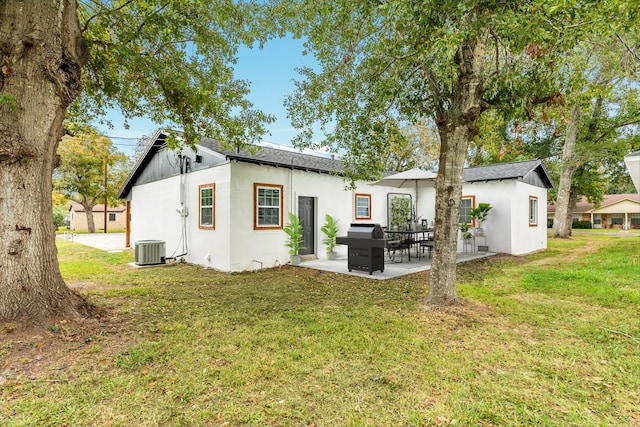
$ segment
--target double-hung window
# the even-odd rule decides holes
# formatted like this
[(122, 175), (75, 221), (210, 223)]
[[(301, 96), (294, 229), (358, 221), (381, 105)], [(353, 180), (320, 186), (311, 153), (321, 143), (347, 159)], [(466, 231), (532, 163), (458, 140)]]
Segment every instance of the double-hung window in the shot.
[(538, 224), (538, 198), (535, 196), (529, 196), (529, 225), (532, 226), (537, 226)]
[(116, 214), (114, 213), (109, 213), (108, 216), (108, 221), (111, 222), (115, 222), (116, 220)]
[(283, 228), (283, 185), (278, 185), (254, 183), (254, 229), (279, 229)]
[(204, 184), (199, 186), (199, 228), (204, 229), (215, 229), (215, 184), (211, 183), (212, 184)]
[(355, 194), (355, 220), (367, 220), (371, 219), (371, 194)]
[(611, 225), (622, 225), (624, 220), (624, 215), (620, 213), (613, 213), (615, 214), (611, 214)]
[(475, 206), (475, 196), (462, 196), (460, 206), (460, 216), (459, 223), (461, 224), (466, 222), (469, 226), (473, 225), (473, 220), (471, 215), (471, 211)]

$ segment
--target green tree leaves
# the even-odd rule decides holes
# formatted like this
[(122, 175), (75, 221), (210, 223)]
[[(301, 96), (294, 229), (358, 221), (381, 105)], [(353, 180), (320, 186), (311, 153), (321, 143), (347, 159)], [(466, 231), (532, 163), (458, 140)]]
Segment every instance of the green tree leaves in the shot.
[(177, 127), (184, 131), (187, 143), (194, 143), (200, 135), (206, 135), (231, 145), (242, 145), (253, 142), (265, 133), (264, 124), (273, 121), (272, 117), (254, 109), (246, 98), (250, 83), (233, 78), (233, 69), (239, 44), (263, 43), (271, 30), (262, 13), (263, 6), (253, 2), (207, 1), (172, 1), (142, 0), (122, 2), (104, 0), (79, 3), (79, 18), (91, 57), (83, 73), (84, 92), (71, 112), (83, 119), (88, 111), (95, 117), (103, 116), (109, 108), (119, 107), (127, 118), (146, 115), (158, 123)]

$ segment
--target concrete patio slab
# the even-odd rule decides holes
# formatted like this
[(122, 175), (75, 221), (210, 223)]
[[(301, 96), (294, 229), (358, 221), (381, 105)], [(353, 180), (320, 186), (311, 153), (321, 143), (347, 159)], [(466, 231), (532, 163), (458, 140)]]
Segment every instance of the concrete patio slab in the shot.
[[(319, 259), (304, 260), (298, 267), (308, 268), (349, 275), (379, 280), (389, 279), (424, 271), (431, 269), (431, 260), (427, 257), (423, 257), (418, 260), (413, 257), (410, 263), (406, 257), (400, 262), (394, 262), (385, 256), (385, 266), (383, 272), (375, 271), (370, 275), (367, 271), (352, 270), (350, 273), (347, 266), (347, 257), (345, 256), (335, 260)], [(457, 253), (457, 263), (469, 261), (495, 255), (495, 253), (485, 252), (477, 252), (473, 254)]]

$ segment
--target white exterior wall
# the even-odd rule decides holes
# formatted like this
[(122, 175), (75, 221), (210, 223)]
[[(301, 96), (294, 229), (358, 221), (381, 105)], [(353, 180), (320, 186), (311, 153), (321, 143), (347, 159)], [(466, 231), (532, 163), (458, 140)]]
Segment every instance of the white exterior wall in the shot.
[[(519, 181), (515, 181), (515, 195), (512, 203), (513, 209), (511, 235), (512, 247), (511, 254), (516, 255), (526, 254), (547, 248), (547, 190), (539, 187), (530, 185)], [(537, 197), (538, 201), (538, 206), (537, 225), (533, 226), (529, 225), (529, 198), (532, 196)]]
[[(547, 248), (547, 231), (546, 226), (547, 210), (547, 190), (536, 186), (513, 180), (502, 181), (463, 183), (462, 196), (475, 196), (475, 206), (481, 203), (490, 203), (493, 208), (490, 212), (487, 219), (482, 225), (485, 235), (476, 239), (476, 245), (489, 245), (489, 251), (519, 255)], [(538, 196), (538, 226), (529, 226), (529, 196)], [(433, 189), (421, 190), (419, 202), (422, 207), (423, 201), (431, 196), (431, 206), (435, 213), (435, 193)], [(458, 240), (458, 252), (463, 250), (462, 241)], [(425, 211), (428, 212), (428, 207), (424, 207)]]
[[(511, 236), (513, 228), (512, 218), (513, 212), (512, 202), (515, 196), (515, 188), (514, 181), (492, 181), (488, 182), (464, 183), (462, 190), (463, 197), (470, 196), (475, 196), (475, 204), (476, 208), (480, 203), (490, 203), (493, 208), (489, 213), (486, 221), (481, 224), (484, 231), (485, 237), (481, 237), (476, 240), (476, 245), (488, 245), (490, 252), (498, 252), (511, 253), (512, 249), (512, 241)], [(462, 252), (462, 240), (458, 241), (458, 250)]]
[(625, 162), (631, 178), (636, 189), (640, 194), (640, 152), (637, 152), (630, 155), (624, 157)]
[[(186, 174), (187, 202), (189, 213), (187, 224), (188, 254), (185, 258), (187, 262), (229, 272), (232, 257), (229, 248), (231, 237), (231, 223), (232, 213), (229, 208), (231, 195), (230, 187), (231, 169), (229, 163)], [(215, 183), (214, 216), (214, 229), (199, 229), (199, 185)]]
[[(187, 262), (225, 271), (241, 271), (272, 267), (288, 263), (288, 249), (284, 246), (286, 235), (282, 229), (254, 230), (254, 183), (282, 185), (284, 201), (284, 225), (289, 211), (298, 214), (298, 196), (308, 196), (315, 198), (315, 246), (312, 252), (322, 259), (326, 256), (321, 229), (326, 213), (338, 219), (339, 235), (345, 235), (352, 222), (387, 224), (387, 194), (391, 192), (411, 194), (415, 201), (415, 188), (398, 188), (378, 186), (360, 181), (355, 190), (345, 190), (346, 182), (338, 176), (236, 162), (184, 174), (184, 198), (189, 213), (186, 219), (186, 234), (188, 253), (184, 257)], [(475, 196), (475, 203), (490, 203), (493, 208), (483, 226), (486, 236), (486, 242), (480, 239), (475, 243), (489, 246), (489, 251), (516, 254), (523, 254), (546, 248), (547, 242), (546, 217), (546, 189), (515, 181), (463, 184), (463, 196)], [(177, 176), (133, 187), (131, 203), (131, 243), (141, 240), (162, 240), (166, 242), (167, 258), (182, 255), (182, 221), (179, 213), (181, 177)], [(215, 183), (215, 229), (199, 229), (198, 224), (199, 185)], [(420, 187), (417, 214), (431, 223), (435, 216), (435, 188)], [(371, 220), (355, 220), (355, 193), (371, 194)], [(529, 227), (529, 196), (538, 196), (538, 227)], [(338, 245), (335, 251), (346, 257), (347, 246)], [(462, 241), (457, 250), (462, 251)]]
[[(184, 199), (188, 212), (185, 224), (187, 253), (184, 258), (187, 262), (207, 266), (225, 271), (229, 269), (230, 214), (228, 210), (230, 169), (228, 164), (195, 172), (188, 173), (183, 176), (184, 188)], [(179, 213), (181, 194), (181, 177), (178, 176), (132, 187), (131, 214), (131, 241), (134, 245), (137, 240), (162, 240), (166, 242), (166, 257), (176, 257), (182, 255), (183, 224)], [(215, 216), (215, 230), (199, 229), (198, 208), (199, 184), (216, 183)], [(209, 259), (204, 259), (207, 254)]]
[[(267, 268), (287, 263), (289, 259), (288, 249), (285, 245), (286, 235), (282, 229), (268, 230), (253, 230), (254, 212), (253, 187), (254, 183), (283, 185), (284, 201), (284, 223), (287, 224), (287, 212), (298, 214), (298, 197), (306, 196), (315, 198), (315, 246), (312, 251), (320, 258), (325, 258), (325, 248), (322, 242), (325, 236), (320, 230), (324, 222), (324, 218), (327, 213), (338, 220), (339, 235), (346, 235), (349, 226), (353, 222), (386, 224), (386, 194), (394, 188), (373, 186), (367, 183), (360, 183), (355, 190), (345, 190), (346, 183), (341, 177), (318, 173), (256, 165), (240, 162), (232, 164), (232, 187), (230, 204), (232, 213), (230, 250), (231, 256), (230, 271), (243, 271), (248, 269)], [(355, 220), (355, 193), (371, 194), (372, 216), (370, 220)], [(338, 245), (335, 250), (339, 254), (346, 256), (347, 246)]]
[[(313, 252), (319, 257), (325, 258), (324, 235), (321, 230), (326, 213), (338, 219), (339, 235), (345, 235), (352, 222), (386, 224), (386, 193), (397, 189), (360, 183), (355, 190), (344, 190), (346, 183), (341, 177), (315, 173), (237, 162), (218, 166), (184, 175), (185, 201), (189, 214), (186, 220), (186, 233), (188, 252), (184, 257), (187, 262), (225, 271), (241, 271), (272, 267), (287, 263), (289, 259), (288, 248), (284, 246), (286, 235), (282, 229), (254, 230), (254, 183), (282, 185), (284, 200), (284, 224), (287, 224), (287, 212), (297, 213), (299, 196), (315, 197), (315, 247)], [(181, 255), (182, 222), (178, 210), (180, 206), (180, 176), (132, 187), (131, 207), (131, 241), (146, 240), (162, 240), (166, 242), (167, 258)], [(215, 183), (215, 230), (198, 228), (198, 186), (210, 183)], [(355, 193), (371, 194), (372, 219), (368, 220), (355, 220)], [(346, 256), (347, 246), (338, 245), (335, 252)]]
[(167, 257), (171, 254), (180, 237), (180, 219), (175, 210), (179, 205), (179, 178), (175, 177), (133, 187), (130, 208), (131, 245), (140, 240), (162, 240), (166, 242)]

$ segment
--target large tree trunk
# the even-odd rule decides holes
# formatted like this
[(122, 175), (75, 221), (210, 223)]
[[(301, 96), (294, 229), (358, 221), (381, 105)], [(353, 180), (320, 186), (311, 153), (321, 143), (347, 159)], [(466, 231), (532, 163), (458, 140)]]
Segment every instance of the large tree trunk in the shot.
[(569, 119), (567, 126), (561, 165), (556, 204), (556, 208), (551, 236), (565, 238), (570, 237), (572, 223), (571, 219), (572, 215), (570, 211), (570, 199), (573, 175), (580, 165), (575, 158), (575, 147), (577, 140), (579, 128), (580, 116), (581, 116), (579, 107), (575, 105), (570, 112)]
[[(585, 164), (585, 160), (576, 158), (576, 147), (580, 127), (581, 113), (578, 107), (574, 106), (571, 111), (567, 127), (565, 143), (563, 147), (563, 154), (557, 200), (556, 212), (554, 216), (554, 223), (552, 231), (552, 237), (559, 237), (563, 238), (570, 237), (573, 223), (573, 214), (579, 195), (580, 188), (573, 184), (573, 178), (576, 172), (580, 170)], [(593, 106), (593, 110), (587, 132), (583, 140), (583, 146), (597, 143), (598, 124), (604, 112), (603, 107), (603, 97), (597, 97)]]
[(75, 316), (84, 301), (66, 286), (59, 271), (52, 218), (52, 174), (56, 159), (56, 148), (63, 131), (62, 124), (68, 104), (80, 93), (80, 71), (85, 54), (77, 17), (76, 0), (1, 0), (0, 5), (0, 90), (14, 98), (18, 107), (14, 109), (7, 102), (0, 106), (0, 321), (16, 320), (37, 323), (54, 316)]
[(475, 39), (463, 45), (455, 56), (460, 72), (451, 107), (437, 120), (441, 141), (438, 175), (436, 181), (436, 207), (434, 253), (430, 275), (430, 288), (426, 300), (427, 305), (438, 306), (451, 304), (457, 301), (456, 284), (456, 262), (460, 204), (462, 193), (462, 175), (469, 143), (478, 132), (476, 124), (482, 110), (481, 99), (484, 91), (483, 82), (483, 63), (485, 48), (485, 40)]
[(566, 221), (567, 222), (566, 226), (569, 230), (570, 236), (573, 224), (573, 213), (575, 209), (579, 195), (579, 190), (577, 186), (572, 186), (570, 191), (569, 198), (567, 214)]
[[(82, 202), (83, 209), (84, 207), (87, 223), (87, 227), (88, 233), (95, 233), (96, 231), (94, 218), (93, 211), (95, 204), (83, 203)], [(106, 205), (105, 208), (106, 210)]]

